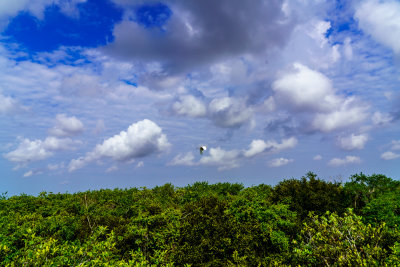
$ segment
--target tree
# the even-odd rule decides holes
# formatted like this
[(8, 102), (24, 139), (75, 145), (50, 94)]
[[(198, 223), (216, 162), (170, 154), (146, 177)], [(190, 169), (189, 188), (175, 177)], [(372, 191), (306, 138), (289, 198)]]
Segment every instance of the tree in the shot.
[(343, 217), (339, 217), (336, 213), (327, 212), (324, 216), (320, 216), (310, 213), (311, 223), (305, 223), (300, 236), (299, 241), (294, 241), (295, 245), (293, 263), (295, 264), (321, 266), (342, 265), (351, 266), (384, 266), (386, 261), (391, 253), (390, 249), (384, 247), (385, 237), (388, 230), (384, 223), (374, 227), (374, 226), (363, 224), (361, 216), (356, 216), (350, 208)]
[(346, 193), (347, 199), (347, 205), (352, 207), (357, 214), (368, 202), (377, 197), (387, 192), (396, 190), (400, 188), (400, 182), (387, 177), (381, 174), (373, 174), (369, 176), (362, 173), (356, 174), (350, 177), (350, 181), (344, 184), (344, 189)]
[(343, 189), (340, 183), (336, 182), (333, 183), (324, 181), (317, 178), (316, 174), (310, 172), (299, 180), (293, 179), (283, 181), (279, 183), (274, 187), (272, 195), (272, 201), (275, 203), (287, 203), (292, 211), (296, 212), (300, 221), (306, 219), (309, 212), (313, 211), (317, 214), (321, 215), (328, 211), (342, 213), (345, 211), (345, 206), (343, 202), (344, 194)]

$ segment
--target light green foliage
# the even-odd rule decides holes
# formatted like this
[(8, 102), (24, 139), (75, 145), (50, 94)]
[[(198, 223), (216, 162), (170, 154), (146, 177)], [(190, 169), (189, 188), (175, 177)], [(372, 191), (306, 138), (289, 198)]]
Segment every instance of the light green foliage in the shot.
[(384, 223), (376, 227), (364, 224), (361, 217), (356, 215), (350, 209), (341, 218), (335, 213), (326, 212), (326, 216), (310, 215), (311, 223), (305, 223), (298, 241), (293, 241), (296, 245), (294, 249), (294, 256), (296, 263), (308, 265), (309, 264), (321, 266), (329, 266), (334, 265), (345, 266), (384, 266), (390, 252), (384, 248), (385, 235), (388, 230)]

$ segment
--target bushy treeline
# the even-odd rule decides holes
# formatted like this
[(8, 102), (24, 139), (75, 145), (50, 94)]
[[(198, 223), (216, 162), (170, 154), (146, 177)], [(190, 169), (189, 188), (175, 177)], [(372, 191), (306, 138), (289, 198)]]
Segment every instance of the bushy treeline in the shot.
[(264, 184), (245, 188), (242, 184), (198, 182), (181, 188), (168, 184), (151, 189), (141, 188), (90, 191), (71, 194), (55, 194), (43, 192), (37, 197), (26, 195), (7, 197), (3, 194), (0, 198), (0, 266), (7, 266), (293, 266), (297, 265), (318, 266), (344, 265), (349, 266), (395, 266), (400, 263), (400, 182), (382, 175), (353, 175), (348, 183), (330, 182), (319, 179), (314, 173), (308, 173), (305, 177), (283, 181), (273, 187)]

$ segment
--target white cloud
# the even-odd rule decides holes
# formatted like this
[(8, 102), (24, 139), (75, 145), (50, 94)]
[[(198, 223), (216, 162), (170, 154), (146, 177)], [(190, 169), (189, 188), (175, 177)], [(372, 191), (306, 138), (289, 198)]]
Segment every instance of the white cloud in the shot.
[(325, 34), (331, 27), (331, 25), (329, 21), (312, 21), (308, 32), (307, 33), (309, 36), (315, 40), (316, 40), (320, 47), (322, 47), (327, 44), (327, 37), (326, 39)]
[(62, 163), (58, 164), (49, 164), (47, 165), (47, 169), (52, 171), (60, 169), (63, 169), (65, 166), (63, 161)]
[(365, 145), (369, 138), (367, 134), (363, 134), (357, 135), (351, 134), (350, 136), (342, 137), (341, 137), (338, 139), (339, 145), (342, 149), (347, 150), (363, 149)]
[(368, 107), (359, 105), (354, 98), (348, 98), (336, 110), (329, 113), (318, 113), (315, 117), (312, 123), (312, 127), (317, 130), (324, 132), (329, 132), (341, 129), (348, 127), (354, 126), (364, 121), (367, 117), (367, 111)]
[(272, 140), (265, 141), (261, 140), (253, 140), (250, 144), (248, 150), (225, 150), (219, 147), (207, 149), (207, 154), (204, 154), (198, 162), (195, 161), (195, 156), (190, 152), (186, 154), (179, 154), (167, 165), (176, 165), (195, 166), (200, 165), (217, 166), (219, 170), (229, 169), (239, 167), (241, 159), (253, 157), (261, 153), (266, 152), (277, 153), (285, 149), (294, 148), (297, 144), (297, 139), (293, 137), (287, 139), (283, 139), (281, 143), (277, 143), (276, 141)]
[(12, 2), (5, 1), (1, 1), (0, 4), (0, 16), (11, 15), (13, 15), (17, 13), (21, 10), (24, 9), (27, 4), (27, 3), (31, 2), (28, 0), (22, 0), (18, 1), (10, 1)]
[(167, 164), (173, 166), (177, 165), (190, 166), (196, 166), (200, 165), (211, 166), (217, 166), (219, 170), (224, 170), (239, 167), (240, 163), (239, 161), (242, 157), (241, 151), (237, 150), (225, 150), (219, 147), (215, 148), (211, 148), (207, 150), (208, 152), (207, 154), (202, 156), (198, 162), (195, 162), (195, 156), (191, 152), (184, 154), (179, 154), (170, 162)]
[(205, 165), (218, 166), (218, 170), (223, 170), (228, 169), (235, 168), (239, 166), (239, 159), (241, 155), (240, 151), (236, 150), (231, 150), (227, 151), (222, 149), (219, 147), (215, 148), (211, 148), (208, 155), (204, 156), (200, 159), (199, 164)]
[(50, 129), (49, 133), (52, 135), (61, 137), (70, 136), (76, 135), (82, 132), (84, 127), (82, 122), (74, 116), (70, 117), (68, 117), (64, 114), (59, 114), (55, 117), (57, 122), (54, 128)]
[(332, 83), (327, 77), (320, 73), (312, 70), (305, 66), (299, 63), (293, 63), (293, 71), (286, 73), (280, 78), (273, 83), (272, 88), (276, 93), (275, 97), (278, 101), (280, 103), (286, 107), (298, 111), (329, 111), (339, 104), (339, 99), (334, 94)]
[(293, 63), (293, 70), (286, 72), (272, 84), (272, 88), (275, 92), (274, 98), (277, 102), (279, 107), (288, 110), (298, 117), (304, 116), (304, 120), (301, 124), (304, 129), (309, 131), (313, 130), (325, 132), (330, 132), (359, 124), (367, 118), (367, 111), (369, 107), (358, 102), (356, 98), (352, 97), (346, 97), (336, 94), (331, 81), (326, 76), (299, 63)]
[(241, 126), (248, 122), (252, 119), (253, 114), (253, 110), (247, 106), (244, 102), (234, 98), (230, 97), (225, 97), (221, 98), (217, 98), (211, 101), (209, 105), (209, 115), (214, 124), (220, 127), (227, 128), (236, 128)]
[(361, 159), (359, 157), (355, 156), (347, 156), (344, 158), (335, 158), (331, 159), (328, 163), (328, 165), (338, 167), (336, 166), (341, 166), (349, 164), (357, 164), (361, 163)]
[(17, 15), (20, 11), (26, 11), (30, 13), (40, 19), (43, 19), (43, 14), (46, 6), (51, 5), (58, 5), (63, 13), (67, 15), (74, 16), (78, 16), (78, 11), (76, 7), (76, 4), (87, 1), (85, 0), (71, 0), (67, 1), (59, 0), (37, 0), (33, 1), (27, 0), (20, 0), (16, 1), (0, 1), (0, 20), (3, 20), (3, 27), (7, 25), (9, 17)]
[(26, 172), (23, 174), (23, 177), (29, 177), (35, 175), (42, 174), (43, 172), (39, 170), (30, 170)]
[(2, 96), (4, 95), (0, 94), (0, 114), (5, 113), (12, 111), (15, 107), (16, 105), (16, 101), (10, 97)]
[(33, 175), (33, 171), (31, 170), (29, 171), (24, 173), (23, 177), (29, 177)]
[(241, 84), (247, 82), (248, 78), (248, 70), (246, 65), (244, 61), (240, 59), (240, 60), (235, 59), (232, 59), (214, 64), (210, 67), (210, 71), (213, 77), (213, 82), (220, 84), (224, 84), (228, 83), (233, 84)]
[(392, 147), (391, 149), (394, 150), (400, 150), (400, 140), (393, 140), (391, 141)]
[(194, 157), (193, 153), (189, 152), (190, 153), (183, 154), (179, 154), (173, 158), (173, 160), (167, 165), (178, 165), (191, 166), (195, 165), (194, 161), (195, 157)]
[(114, 165), (110, 167), (106, 170), (107, 173), (112, 172), (118, 170), (118, 167), (115, 165)]
[[(291, 35), (288, 44), (283, 49), (283, 53), (279, 55), (280, 57), (280, 63), (287, 64), (291, 62), (301, 62), (305, 65), (311, 66), (318, 69), (331, 69), (336, 63), (340, 62), (341, 56), (341, 45), (335, 43), (326, 35), (331, 26), (329, 21), (321, 20), (316, 17), (312, 17), (305, 18), (305, 19), (295, 26), (294, 30)], [(302, 15), (305, 13), (304, 7), (300, 7)], [(293, 0), (291, 4), (293, 8)], [(314, 7), (307, 7), (312, 9)]]
[(368, 1), (363, 1), (356, 7), (355, 18), (357, 18), (359, 22), (359, 27), (379, 42), (391, 48), (396, 54), (400, 54), (400, 3), (396, 1), (387, 0), (389, 1), (367, 0)]
[(143, 161), (139, 161), (136, 166), (136, 168), (139, 168), (144, 167), (144, 162)]
[(205, 104), (200, 100), (191, 95), (185, 95), (179, 97), (179, 101), (173, 102), (175, 103), (171, 106), (175, 114), (182, 115), (192, 117), (202, 117), (206, 115), (207, 110)]
[(317, 155), (313, 157), (313, 160), (320, 161), (318, 160), (322, 160), (322, 156), (321, 155)]
[(392, 152), (393, 151), (389, 151), (385, 152), (381, 154), (381, 158), (385, 160), (392, 160), (400, 157), (400, 154)]
[(350, 37), (346, 37), (344, 41), (344, 54), (347, 60), (352, 60), (353, 58), (353, 51), (351, 42), (351, 38)]
[(4, 155), (4, 157), (10, 161), (18, 163), (25, 163), (42, 160), (47, 158), (53, 155), (55, 151), (72, 150), (77, 145), (81, 142), (72, 140), (68, 138), (62, 138), (64, 139), (53, 137), (48, 137), (44, 140), (36, 140), (22, 139), (22, 140), (16, 149)]
[(84, 166), (92, 161), (92, 159), (90, 155), (85, 156), (87, 157), (80, 157), (76, 159), (72, 159), (69, 164), (68, 167), (69, 172), (71, 172), (84, 167)]
[(99, 76), (82, 73), (75, 73), (75, 74), (65, 77), (61, 82), (59, 89), (62, 94), (67, 96), (86, 97), (99, 97), (105, 94), (108, 88), (108, 84), (103, 82)]
[(266, 111), (267, 112), (271, 112), (275, 110), (276, 110), (277, 107), (275, 99), (272, 96), (268, 97), (268, 98), (264, 100), (262, 107), (262, 109)]
[(247, 106), (244, 99), (242, 99), (231, 97), (221, 97), (215, 98), (206, 106), (202, 100), (191, 95), (184, 95), (179, 97), (179, 99), (172, 104), (171, 109), (174, 114), (192, 117), (205, 117), (209, 119), (217, 126), (223, 128), (238, 128), (247, 123), (253, 127), (253, 114), (254, 112), (252, 108)]
[(73, 171), (82, 167), (95, 160), (103, 158), (110, 158), (116, 161), (128, 162), (137, 158), (144, 157), (154, 153), (158, 153), (164, 151), (170, 147), (170, 145), (165, 134), (162, 133), (162, 129), (155, 123), (147, 119), (145, 119), (129, 126), (127, 131), (122, 131), (118, 134), (105, 140), (102, 144), (98, 144), (94, 149), (94, 150), (86, 154), (86, 156), (71, 160), (69, 167), (69, 171)]
[(265, 142), (266, 141), (260, 140), (253, 140), (250, 145), (249, 149), (244, 152), (244, 156), (247, 157), (252, 157), (265, 151), (272, 152), (278, 152), (282, 150), (292, 148), (296, 146), (298, 142), (296, 138), (295, 137), (291, 137), (291, 138), (282, 140), (282, 143), (278, 143), (274, 140)]
[(271, 167), (278, 167), (286, 165), (294, 161), (292, 160), (294, 159), (279, 158), (275, 158), (277, 159), (272, 159), (274, 160), (269, 161), (268, 165)]

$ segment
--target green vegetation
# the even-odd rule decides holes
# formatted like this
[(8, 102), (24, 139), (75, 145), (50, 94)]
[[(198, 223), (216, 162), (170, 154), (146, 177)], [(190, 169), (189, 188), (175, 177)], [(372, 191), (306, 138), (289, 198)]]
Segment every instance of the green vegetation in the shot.
[(5, 194), (0, 195), (0, 266), (298, 266), (342, 266), (395, 266), (400, 263), (400, 182), (382, 175), (353, 175), (348, 183), (328, 182), (321, 180), (313, 173), (308, 173), (305, 177), (283, 181), (273, 187), (264, 184), (246, 188), (239, 184), (198, 182), (179, 189), (169, 183), (152, 189), (142, 188), (91, 191), (69, 194), (40, 193), (38, 197), (24, 195), (9, 197)]

